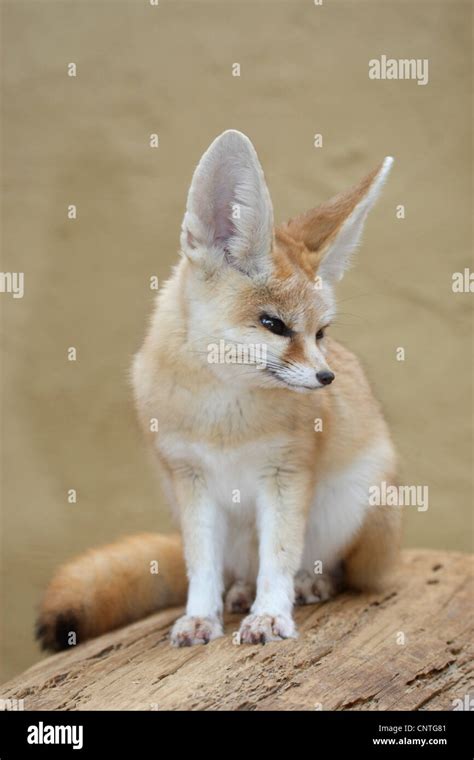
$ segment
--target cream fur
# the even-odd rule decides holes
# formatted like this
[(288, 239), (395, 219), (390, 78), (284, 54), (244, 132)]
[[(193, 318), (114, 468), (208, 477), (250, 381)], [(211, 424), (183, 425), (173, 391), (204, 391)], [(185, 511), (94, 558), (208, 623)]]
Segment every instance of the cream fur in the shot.
[[(271, 202), (254, 149), (246, 137), (232, 130), (214, 141), (197, 167), (190, 190), (182, 234), (183, 258), (159, 296), (149, 332), (133, 366), (133, 383), (140, 420), (148, 435), (182, 530), (189, 581), (187, 613), (176, 625), (171, 638), (176, 645), (201, 643), (222, 634), (223, 588), (234, 579), (257, 584), (257, 594), (250, 615), (241, 623), (241, 641), (252, 642), (295, 636), (292, 614), (295, 575), (300, 569), (311, 573), (318, 559), (329, 573), (345, 557), (372, 518), (368, 505), (368, 487), (395, 472), (395, 457), (386, 425), (355, 356), (327, 336), (316, 344), (315, 333), (331, 319), (335, 310), (333, 287), (358, 243), (365, 219), (385, 179), (392, 160), (387, 160), (341, 207), (339, 226), (317, 250), (297, 234), (298, 219), (293, 224), (291, 238), (273, 234)], [(207, 361), (207, 347), (218, 340), (248, 345), (255, 341), (264, 341), (276, 375), (248, 365), (210, 365)], [(258, 321), (262, 310), (290, 323), (296, 337), (292, 340), (269, 332)], [(329, 367), (337, 375), (334, 384), (323, 389), (314, 374)], [(235, 201), (244, 209), (236, 225), (227, 219)], [(384, 541), (396, 543), (396, 527), (387, 519)], [(159, 433), (149, 433), (151, 417), (159, 420)], [(322, 272), (323, 287), (315, 290), (313, 278)], [(323, 432), (315, 432), (314, 420), (323, 419)], [(308, 262), (312, 262), (313, 275), (308, 276)]]
[[(250, 612), (240, 626), (240, 642), (257, 643), (296, 636), (292, 615), (293, 601), (311, 603), (326, 599), (339, 588), (342, 562), (346, 584), (354, 588), (378, 586), (397, 554), (400, 514), (391, 507), (369, 507), (369, 486), (395, 478), (395, 457), (387, 427), (356, 357), (329, 336), (315, 339), (336, 315), (335, 288), (360, 240), (365, 220), (392, 166), (389, 158), (347, 192), (273, 230), (273, 212), (262, 169), (249, 139), (232, 130), (217, 138), (199, 162), (192, 181), (181, 234), (182, 258), (160, 293), (146, 339), (133, 364), (133, 386), (137, 410), (170, 502), (181, 528), (183, 538), (147, 534), (134, 536), (89, 552), (61, 567), (44, 593), (36, 633), (45, 648), (57, 649), (67, 647), (71, 630), (80, 641), (135, 620), (159, 608), (182, 603), (188, 590), (187, 612), (173, 627), (172, 642), (178, 646), (205, 643), (222, 634), (223, 594), (227, 588), (227, 609)], [(222, 342), (231, 348), (265, 347), (267, 363), (209, 363), (209, 346)], [(260, 323), (263, 314), (283, 321), (292, 332), (279, 336)], [(335, 382), (323, 388), (315, 373), (332, 370)], [(159, 574), (150, 574), (150, 565), (159, 561)], [(155, 417), (160, 427), (152, 431)]]

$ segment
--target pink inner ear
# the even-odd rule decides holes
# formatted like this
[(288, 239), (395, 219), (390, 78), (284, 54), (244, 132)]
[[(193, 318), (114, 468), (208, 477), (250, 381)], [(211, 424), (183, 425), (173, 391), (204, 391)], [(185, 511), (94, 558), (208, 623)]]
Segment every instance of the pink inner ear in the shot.
[(213, 219), (214, 233), (214, 243), (225, 250), (229, 241), (236, 233), (236, 229), (232, 217), (231, 219), (233, 198), (231, 189), (223, 183), (219, 183), (220, 187), (216, 188), (217, 192), (214, 201)]
[(191, 250), (195, 250), (196, 246), (196, 242), (195, 239), (192, 234), (189, 230), (187, 230), (187, 234), (186, 241), (188, 246)]

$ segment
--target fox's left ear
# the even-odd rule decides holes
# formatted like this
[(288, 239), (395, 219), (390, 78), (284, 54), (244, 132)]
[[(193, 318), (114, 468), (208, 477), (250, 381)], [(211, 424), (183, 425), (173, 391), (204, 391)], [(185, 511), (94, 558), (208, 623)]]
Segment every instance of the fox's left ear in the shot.
[(360, 240), (367, 215), (378, 197), (393, 164), (393, 158), (387, 157), (380, 165), (350, 190), (335, 197), (326, 203), (291, 220), (284, 226), (292, 237), (303, 242), (311, 253), (315, 268), (321, 277), (330, 281), (340, 280), (350, 263), (352, 255)]
[(250, 276), (264, 274), (270, 267), (270, 255), (273, 239), (273, 210), (263, 171), (252, 143), (243, 133), (235, 130), (228, 130), (215, 139), (202, 157), (194, 173), (188, 195), (186, 211), (182, 225), (181, 240), (182, 251), (189, 259), (207, 271), (212, 271), (224, 262)]

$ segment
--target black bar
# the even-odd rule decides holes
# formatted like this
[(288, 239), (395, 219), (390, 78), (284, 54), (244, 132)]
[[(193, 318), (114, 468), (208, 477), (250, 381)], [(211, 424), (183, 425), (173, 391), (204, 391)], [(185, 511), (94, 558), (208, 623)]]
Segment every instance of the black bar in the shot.
[[(473, 716), (469, 711), (431, 712), (323, 712), (167, 712), (163, 711), (137, 712), (29, 712), (0, 712), (0, 760), (16, 760), (26, 755), (32, 757), (95, 757), (99, 751), (107, 750), (107, 756), (128, 757), (138, 760), (176, 751), (180, 754), (188, 747), (194, 754), (209, 751), (220, 754), (235, 751), (256, 753), (256, 742), (266, 756), (270, 753), (312, 756), (317, 760), (341, 751), (360, 753), (361, 757), (396, 757), (400, 755), (410, 758), (452, 758), (456, 760), (473, 757)], [(60, 743), (46, 743), (50, 738)], [(31, 743), (42, 739), (43, 743)]]

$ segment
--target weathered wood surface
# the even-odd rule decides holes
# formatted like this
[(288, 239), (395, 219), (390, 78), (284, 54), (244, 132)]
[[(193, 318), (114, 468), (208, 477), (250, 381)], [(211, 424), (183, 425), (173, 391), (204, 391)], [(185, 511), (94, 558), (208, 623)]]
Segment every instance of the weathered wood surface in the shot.
[(436, 710), (453, 710), (453, 701), (474, 693), (473, 660), (474, 625), (473, 608), (472, 556), (434, 551), (404, 551), (400, 570), (382, 593), (360, 595), (346, 594), (324, 604), (300, 608), (295, 612), (300, 632), (299, 640), (256, 646), (232, 644), (232, 632), (238, 629), (239, 615), (226, 618), (226, 637), (205, 646), (173, 650), (167, 641), (170, 625), (181, 610), (168, 610), (40, 662), (0, 688), (0, 698), (24, 699), (24, 709), (97, 710), (107, 709), (156, 710)]

